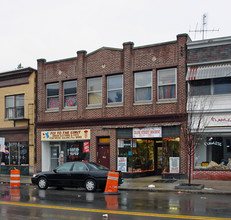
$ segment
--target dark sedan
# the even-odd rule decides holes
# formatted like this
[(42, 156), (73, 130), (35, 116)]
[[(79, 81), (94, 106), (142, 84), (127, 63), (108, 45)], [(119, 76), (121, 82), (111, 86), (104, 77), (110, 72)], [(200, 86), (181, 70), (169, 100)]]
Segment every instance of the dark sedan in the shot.
[[(90, 192), (94, 192), (98, 188), (104, 190), (106, 185), (107, 177), (109, 169), (103, 166), (96, 163), (90, 162), (69, 162), (61, 165), (52, 171), (45, 172), (41, 172), (33, 175), (32, 180), (31, 178), (32, 183), (38, 185), (39, 188), (44, 190), (50, 187), (83, 187)], [(122, 182), (122, 175), (120, 171), (119, 180), (119, 186)]]

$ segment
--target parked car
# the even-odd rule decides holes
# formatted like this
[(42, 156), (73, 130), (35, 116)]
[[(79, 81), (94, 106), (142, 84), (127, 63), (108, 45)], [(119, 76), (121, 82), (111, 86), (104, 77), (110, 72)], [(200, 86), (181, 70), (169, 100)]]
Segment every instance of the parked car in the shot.
[[(78, 161), (74, 162), (68, 162), (61, 165), (52, 171), (45, 172), (41, 172), (33, 175), (31, 179), (32, 183), (38, 186), (40, 189), (44, 190), (50, 187), (84, 187), (87, 191), (92, 192), (96, 191), (97, 188), (104, 190), (106, 185), (109, 169), (99, 164), (91, 162), (83, 162)], [(116, 171), (120, 173), (119, 174), (119, 178), (118, 185), (122, 184), (123, 180), (121, 171)]]

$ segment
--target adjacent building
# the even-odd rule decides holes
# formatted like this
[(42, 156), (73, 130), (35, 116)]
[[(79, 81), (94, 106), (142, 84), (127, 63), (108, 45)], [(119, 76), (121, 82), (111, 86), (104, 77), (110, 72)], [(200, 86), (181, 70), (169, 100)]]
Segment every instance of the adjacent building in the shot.
[[(190, 42), (187, 43), (188, 51), (188, 70), (186, 78), (189, 88), (188, 109), (188, 113), (194, 123), (192, 129), (197, 137), (199, 136), (199, 143), (195, 151), (194, 158), (194, 164), (192, 172), (192, 177), (195, 179), (231, 179), (231, 37), (225, 37), (219, 38)], [(192, 103), (197, 103), (196, 105)]]
[(186, 86), (185, 75), (187, 70), (186, 61), (186, 44), (189, 39), (187, 34), (180, 34), (175, 41), (137, 47), (131, 42), (124, 43), (122, 49), (103, 47), (89, 54), (85, 51), (77, 51), (77, 57), (47, 62), (44, 58), (38, 60), (37, 94), (36, 167), (37, 171), (51, 170), (63, 162), (78, 160), (97, 162), (111, 169), (119, 169), (127, 176), (142, 176), (166, 173), (184, 177), (187, 171), (187, 159), (181, 126), (187, 121), (186, 110)]
[(0, 136), (2, 143), (0, 155), (0, 173), (5, 174), (9, 174), (11, 169), (18, 168), (24, 176), (34, 173), (35, 155), (35, 114), (36, 104), (36, 70), (31, 68), (23, 68), (12, 71), (0, 73), (0, 98), (1, 102), (0, 111)]

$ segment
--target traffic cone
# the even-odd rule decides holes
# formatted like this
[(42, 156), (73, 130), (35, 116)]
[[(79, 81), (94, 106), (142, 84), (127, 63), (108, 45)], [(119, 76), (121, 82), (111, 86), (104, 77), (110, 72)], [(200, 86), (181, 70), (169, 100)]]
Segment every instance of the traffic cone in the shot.
[(108, 175), (107, 176), (107, 180), (106, 187), (104, 193), (106, 195), (114, 195), (119, 194), (118, 191), (118, 186), (119, 176), (119, 172), (115, 172), (113, 169), (113, 171), (109, 171)]

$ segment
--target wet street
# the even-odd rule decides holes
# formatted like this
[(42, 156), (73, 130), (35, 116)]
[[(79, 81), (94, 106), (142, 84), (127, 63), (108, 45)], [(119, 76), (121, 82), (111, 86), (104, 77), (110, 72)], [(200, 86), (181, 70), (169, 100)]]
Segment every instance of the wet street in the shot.
[(173, 193), (141, 192), (143, 191), (120, 191), (120, 195), (104, 195), (103, 192), (98, 191), (94, 193), (89, 193), (79, 189), (70, 189), (58, 190), (54, 188), (49, 188), (46, 190), (40, 190), (35, 186), (27, 185), (23, 185), (18, 189), (10, 189), (8, 185), (1, 184), (0, 187), (0, 220), (43, 219), (78, 219), (82, 220), (113, 219), (186, 219), (231, 219), (231, 195), (199, 194)]

